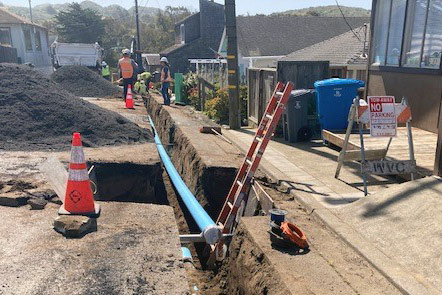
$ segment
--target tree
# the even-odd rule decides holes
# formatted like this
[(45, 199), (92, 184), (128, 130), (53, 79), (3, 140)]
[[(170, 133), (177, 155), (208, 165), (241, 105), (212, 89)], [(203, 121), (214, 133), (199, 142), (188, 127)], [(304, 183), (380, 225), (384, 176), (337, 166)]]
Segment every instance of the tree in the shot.
[(143, 47), (143, 51), (149, 53), (157, 53), (171, 46), (175, 43), (175, 23), (191, 15), (192, 13), (187, 7), (175, 7), (167, 6), (164, 11), (160, 10), (156, 14), (154, 22), (150, 21), (143, 16), (141, 28), (141, 44)]
[(100, 42), (105, 33), (105, 23), (101, 16), (95, 11), (89, 8), (84, 9), (77, 3), (71, 3), (66, 11), (60, 11), (55, 16), (56, 30), (59, 36), (60, 41), (64, 42), (79, 43), (89, 43)]

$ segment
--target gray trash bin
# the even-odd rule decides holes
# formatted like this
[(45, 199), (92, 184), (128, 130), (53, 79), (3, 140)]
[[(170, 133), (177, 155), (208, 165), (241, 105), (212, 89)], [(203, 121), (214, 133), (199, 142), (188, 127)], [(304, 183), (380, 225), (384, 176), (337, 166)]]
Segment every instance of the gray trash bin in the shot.
[(307, 141), (311, 139), (312, 135), (312, 131), (308, 124), (308, 110), (309, 102), (314, 99), (314, 90), (302, 89), (292, 91), (292, 92), (287, 104), (286, 109), (283, 114), (283, 132), (285, 140), (291, 142), (296, 142)]

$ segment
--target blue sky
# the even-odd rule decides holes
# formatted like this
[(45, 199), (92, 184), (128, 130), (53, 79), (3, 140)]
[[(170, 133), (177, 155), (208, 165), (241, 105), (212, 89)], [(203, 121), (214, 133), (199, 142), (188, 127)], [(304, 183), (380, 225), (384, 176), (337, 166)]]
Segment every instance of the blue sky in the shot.
[[(331, 5), (335, 5), (335, 0), (236, 0), (237, 10), (237, 14), (254, 14), (258, 13), (263, 14), (267, 14), (275, 12), (314, 6)], [(163, 8), (168, 5), (173, 6), (178, 6), (180, 5), (188, 7), (194, 10), (198, 10), (198, 0), (138, 0), (140, 5), (144, 5)], [(371, 9), (371, 0), (338, 0), (340, 5), (347, 6), (363, 7), (364, 8)], [(128, 8), (133, 5), (133, 0), (126, 1), (116, 0), (95, 0), (93, 1), (103, 6), (114, 4), (118, 4)], [(2, 2), (8, 5), (23, 6), (28, 6), (28, 0), (0, 0)], [(70, 2), (74, 1), (58, 0), (32, 0), (32, 5), (36, 5), (46, 3), (56, 4)], [(214, 0), (217, 2), (224, 3), (224, 0)], [(77, 2), (81, 2), (83, 0), (77, 0)]]

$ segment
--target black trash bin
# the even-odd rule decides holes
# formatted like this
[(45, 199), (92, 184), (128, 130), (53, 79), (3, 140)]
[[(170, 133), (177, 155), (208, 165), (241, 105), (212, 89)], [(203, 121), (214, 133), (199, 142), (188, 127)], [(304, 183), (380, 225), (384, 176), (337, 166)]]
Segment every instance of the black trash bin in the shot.
[(308, 117), (309, 102), (315, 99), (314, 90), (305, 89), (301, 89), (292, 91), (292, 92), (287, 104), (286, 109), (283, 114), (283, 127), (284, 139), (289, 142), (298, 142), (307, 141), (312, 138), (312, 130), (309, 126)]

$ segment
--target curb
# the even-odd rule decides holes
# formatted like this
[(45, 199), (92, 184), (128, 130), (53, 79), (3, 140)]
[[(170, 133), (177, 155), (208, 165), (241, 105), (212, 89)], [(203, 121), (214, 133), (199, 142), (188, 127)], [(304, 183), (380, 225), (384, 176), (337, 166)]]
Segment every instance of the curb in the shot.
[[(384, 276), (388, 281), (404, 294), (441, 294), (429, 281), (422, 277), (418, 278), (419, 274), (414, 274), (406, 270), (398, 263), (390, 258), (362, 235), (349, 225), (343, 221), (330, 210), (325, 207), (313, 198), (308, 198), (304, 197), (290, 189), (290, 194), (292, 194), (300, 204), (310, 211), (357, 253)], [(286, 175), (281, 172), (273, 165), (262, 158), (261, 164), (259, 168), (275, 180), (279, 180)], [(232, 141), (234, 146), (244, 153), (248, 152), (243, 147), (239, 145), (231, 135), (226, 132), (223, 134)], [(287, 184), (283, 183), (283, 185), (289, 188)]]

